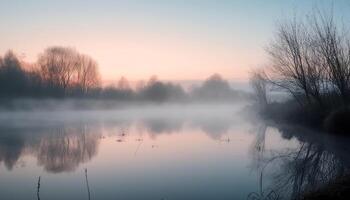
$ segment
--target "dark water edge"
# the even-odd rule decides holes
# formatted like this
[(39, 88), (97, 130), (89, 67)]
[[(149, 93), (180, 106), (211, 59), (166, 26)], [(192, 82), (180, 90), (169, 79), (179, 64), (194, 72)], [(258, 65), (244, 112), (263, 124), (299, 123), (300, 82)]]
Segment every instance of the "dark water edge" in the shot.
[[(349, 199), (350, 195), (350, 158), (349, 154), (350, 150), (349, 146), (350, 142), (350, 137), (343, 134), (338, 134), (322, 131), (320, 128), (300, 125), (293, 123), (287, 124), (280, 121), (277, 122), (270, 119), (266, 122), (268, 126), (276, 127), (281, 133), (283, 138), (288, 139), (296, 138), (297, 140), (310, 146), (307, 150), (307, 156), (304, 157), (295, 164), (295, 179), (293, 183), (294, 187), (290, 199), (314, 200), (333, 199), (338, 200)], [(334, 158), (325, 158), (329, 155), (322, 157), (326, 154), (332, 154)], [(327, 168), (329, 169), (322, 172), (321, 168)], [(299, 170), (300, 174), (297, 174)]]
[(264, 119), (267, 120), (282, 124), (288, 124), (298, 126), (303, 126), (316, 131), (323, 132), (327, 132), (332, 134), (345, 135), (350, 135), (350, 110), (349, 106), (344, 105), (340, 105), (336, 107), (326, 107), (328, 106), (321, 107), (313, 105), (307, 106), (302, 106), (294, 101), (290, 100), (285, 102), (274, 102), (267, 105), (265, 107), (253, 106), (249, 109), (258, 110), (258, 115)]
[(349, 174), (335, 180), (323, 187), (317, 190), (309, 192), (307, 192), (303, 195), (302, 200), (326, 200), (330, 199), (335, 200), (340, 200), (349, 199), (350, 197), (350, 176)]
[[(288, 169), (283, 173), (278, 174), (277, 177), (288, 177), (283, 181), (278, 180), (274, 182), (282, 182), (286, 189), (282, 192), (289, 193), (288, 197), (283, 199), (302, 200), (315, 199), (349, 199), (350, 181), (350, 147), (349, 149), (350, 140), (349, 133), (345, 127), (350, 127), (350, 123), (344, 123), (344, 121), (349, 121), (350, 119), (344, 112), (349, 110), (344, 108), (336, 109), (335, 112), (325, 108), (322, 110), (311, 108), (307, 110), (302, 109), (294, 101), (289, 102), (273, 103), (268, 105), (263, 109), (257, 106), (251, 105), (246, 107), (247, 113), (255, 114), (258, 119), (264, 122), (266, 126), (276, 128), (284, 139), (290, 140), (294, 138), (301, 142), (301, 148), (295, 152), (291, 159), (286, 162)], [(290, 152), (280, 154), (274, 157), (290, 157)], [(335, 127), (326, 127), (338, 125), (339, 121), (338, 119), (342, 119), (341, 126)], [(329, 123), (330, 117), (339, 118)], [(278, 191), (278, 183), (275, 190)], [(276, 200), (281, 198), (272, 198)]]

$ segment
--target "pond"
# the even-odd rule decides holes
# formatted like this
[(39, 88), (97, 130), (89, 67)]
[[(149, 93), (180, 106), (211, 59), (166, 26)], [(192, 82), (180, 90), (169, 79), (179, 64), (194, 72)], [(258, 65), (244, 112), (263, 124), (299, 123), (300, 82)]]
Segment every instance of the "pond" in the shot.
[(297, 127), (270, 125), (244, 112), (241, 106), (227, 105), (166, 105), (117, 109), (119, 110), (69, 111), (51, 111), (1, 112), (0, 117), (0, 190), (1, 199), (78, 199), (129, 199), (134, 200), (189, 199), (284, 199), (297, 198), (303, 191), (316, 188), (345, 173), (349, 165), (347, 139), (334, 137)]

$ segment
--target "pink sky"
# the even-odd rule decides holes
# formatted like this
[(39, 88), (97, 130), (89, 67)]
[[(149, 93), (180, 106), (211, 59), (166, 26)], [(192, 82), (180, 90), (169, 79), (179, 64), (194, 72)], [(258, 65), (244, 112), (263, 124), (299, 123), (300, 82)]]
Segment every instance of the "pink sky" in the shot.
[[(47, 46), (56, 45), (73, 47), (82, 53), (88, 54), (98, 62), (101, 75), (104, 81), (112, 81), (124, 76), (131, 80), (145, 80), (153, 75), (157, 75), (160, 79), (167, 80), (193, 80), (204, 79), (212, 74), (217, 73), (228, 79), (243, 80), (247, 78), (249, 70), (259, 64), (263, 58), (263, 50), (242, 48), (239, 44), (225, 45), (225, 41), (213, 40), (205, 40), (200, 38), (184, 37), (176, 34), (160, 35), (160, 36), (140, 30), (130, 33), (126, 32), (122, 32), (111, 34), (98, 32), (85, 34), (67, 31), (59, 31), (47, 38), (45, 33), (42, 35), (33, 33), (33, 37), (29, 41), (27, 37), (17, 37), (16, 41), (4, 41), (10, 45), (17, 54), (21, 55), (27, 62), (35, 62), (39, 53), (43, 51)], [(4, 53), (7, 45), (3, 45), (0, 49)], [(9, 42), (13, 42), (11, 46)]]
[[(159, 0), (143, 1), (139, 0), (121, 1), (111, 1), (107, 0), (95, 1), (78, 0), (74, 1), (64, 0), (58, 1), (29, 0), (25, 1), (0, 1), (0, 7), (4, 8), (0, 14), (0, 54), (4, 53), (11, 48), (27, 61), (34, 62), (39, 54), (47, 47), (55, 45), (73, 47), (82, 53), (90, 55), (98, 62), (103, 82), (118, 80), (122, 75), (132, 81), (145, 80), (154, 75), (163, 80), (202, 80), (215, 73), (220, 73), (225, 79), (242, 81), (247, 80), (250, 70), (265, 64), (266, 58), (264, 48), (272, 38), (277, 20), (293, 16), (295, 9), (300, 13), (309, 11), (314, 6), (316, 1), (307, 1), (297, 0), (293, 1), (255, 0), (219, 1), (207, 0), (167, 1)], [(336, 13), (344, 14), (345, 23), (349, 23), (350, 17), (345, 17), (350, 6), (350, 2), (341, 0), (334, 4)]]

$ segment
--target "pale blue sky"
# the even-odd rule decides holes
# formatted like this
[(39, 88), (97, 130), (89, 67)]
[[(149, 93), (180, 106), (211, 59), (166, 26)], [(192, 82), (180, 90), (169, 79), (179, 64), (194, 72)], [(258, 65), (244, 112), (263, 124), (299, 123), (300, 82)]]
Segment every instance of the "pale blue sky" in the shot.
[(292, 17), (296, 13), (302, 15), (312, 10), (316, 6), (329, 8), (333, 1), (335, 14), (346, 23), (350, 23), (350, 1), (346, 0), (331, 1), (299, 0), (210, 0), (128, 0), (122, 1), (94, 0), (62, 0), (58, 1), (40, 0), (0, 0), (0, 44), (0, 55), (8, 49), (12, 49), (23, 56), (25, 60), (34, 61), (39, 53), (48, 46), (53, 45), (71, 46), (82, 52), (90, 55), (98, 61), (104, 80), (116, 79), (123, 75), (133, 80), (140, 79), (145, 79), (154, 73), (164, 79), (202, 79), (215, 72), (223, 74), (225, 78), (234, 79), (244, 79), (248, 71), (252, 68), (263, 63), (265, 58), (264, 47), (273, 36), (274, 28), (277, 21)]

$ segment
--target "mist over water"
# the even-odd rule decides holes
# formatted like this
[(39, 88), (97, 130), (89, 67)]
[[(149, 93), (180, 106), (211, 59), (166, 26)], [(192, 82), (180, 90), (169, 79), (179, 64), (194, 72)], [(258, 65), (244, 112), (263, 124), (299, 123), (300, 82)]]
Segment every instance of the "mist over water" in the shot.
[[(36, 199), (36, 190), (38, 178), (40, 175), (40, 199), (88, 199), (84, 172), (87, 168), (91, 199), (215, 199), (244, 199), (259, 195), (270, 193), (286, 199), (301, 192), (312, 184), (312, 179), (302, 177), (297, 170), (300, 164), (297, 160), (305, 160), (304, 172), (315, 177), (314, 181), (331, 179), (341, 174), (349, 165), (348, 159), (343, 155), (345, 145), (333, 146), (331, 141), (339, 141), (336, 137), (326, 143), (319, 137), (315, 140), (313, 134), (301, 129), (276, 127), (267, 124), (247, 111), (246, 102), (234, 104), (158, 104), (124, 106), (112, 109), (68, 110), (70, 109), (2, 111), (0, 115), (0, 171), (2, 175), (0, 182), (0, 194), (8, 199)], [(318, 170), (313, 172), (314, 162), (318, 163)], [(293, 187), (294, 184), (301, 184), (300, 188)], [(306, 152), (313, 152), (313, 158)], [(320, 163), (317, 157), (322, 158)], [(332, 174), (327, 169), (332, 170)]]
[(57, 1), (0, 1), (1, 40), (0, 53), (0, 200), (116, 200), (277, 200), (350, 199), (350, 148), (350, 28), (350, 1), (263, 1), (259, 0), (243, 1), (73, 1), (61, 0)]

